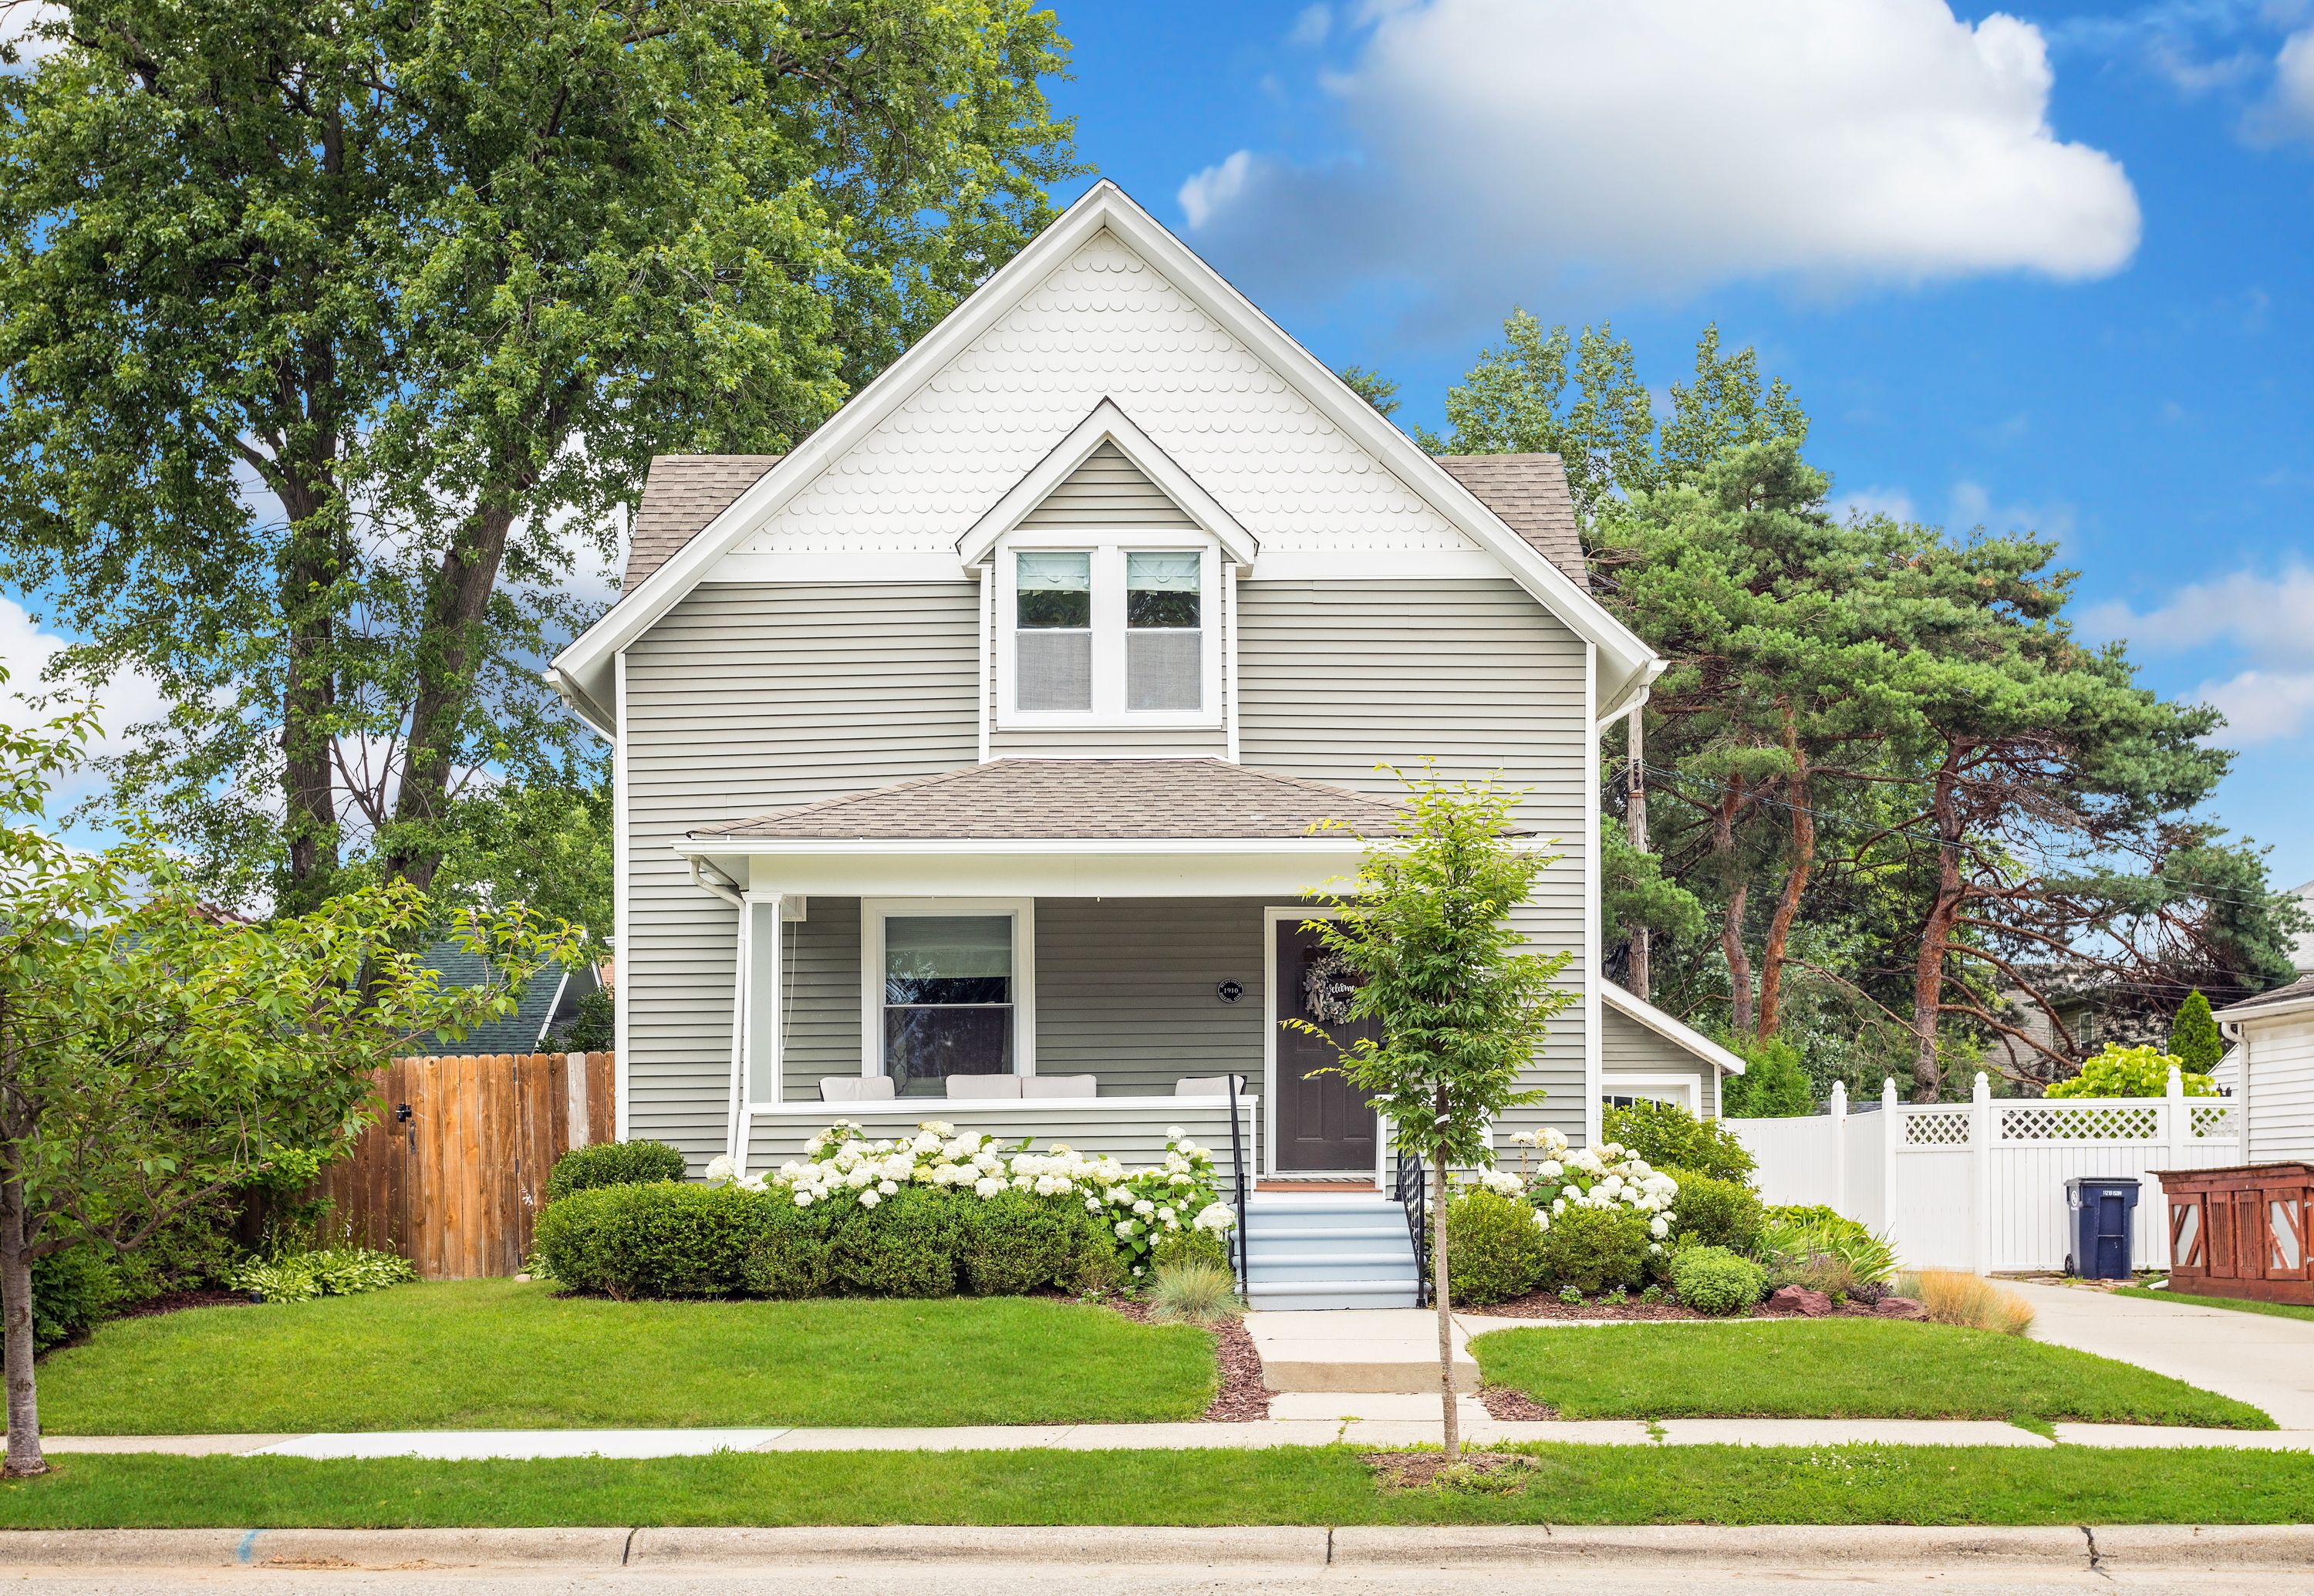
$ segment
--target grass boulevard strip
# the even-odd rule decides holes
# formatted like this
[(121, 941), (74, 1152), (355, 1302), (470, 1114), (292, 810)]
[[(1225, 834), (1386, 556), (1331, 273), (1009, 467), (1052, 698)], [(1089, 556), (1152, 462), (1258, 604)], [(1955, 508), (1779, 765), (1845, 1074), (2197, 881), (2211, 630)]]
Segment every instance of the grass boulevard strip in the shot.
[(1876, 1524), (2069, 1525), (2089, 1522), (2282, 1524), (2314, 1522), (2314, 1456), (2219, 1451), (1883, 1447), (1652, 1449), (1558, 1445), (1524, 1448), (1536, 1466), (1463, 1487), (1385, 1491), (1362, 1453), (1348, 1447), (1176, 1451), (740, 1454), (631, 1461), (591, 1459), (482, 1462), (166, 1457), (150, 1454), (58, 1457), (49, 1476), (0, 1485), (0, 1529), (782, 1525)]

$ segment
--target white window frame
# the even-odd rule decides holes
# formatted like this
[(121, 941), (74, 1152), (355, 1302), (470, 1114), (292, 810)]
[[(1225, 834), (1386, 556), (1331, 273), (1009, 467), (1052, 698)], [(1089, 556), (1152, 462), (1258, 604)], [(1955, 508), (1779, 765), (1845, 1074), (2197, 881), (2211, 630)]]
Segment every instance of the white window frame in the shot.
[(1035, 1075), (1035, 899), (1030, 897), (862, 898), (861, 908), (861, 1076), (871, 1080), (885, 1073), (882, 1054), (886, 922), (888, 917), (1008, 915), (1011, 923), (1013, 1036), (1011, 1051), (1015, 1076), (1029, 1077)]
[[(1216, 538), (1176, 527), (1043, 528), (1017, 530), (999, 540), (994, 551), (995, 724), (1002, 729), (1108, 727), (1208, 728), (1224, 725), (1223, 552)], [(1017, 553), (1021, 551), (1084, 552), (1091, 557), (1092, 700), (1089, 710), (1022, 710), (1017, 708)], [(1193, 552), (1200, 555), (1200, 613), (1201, 707), (1197, 711), (1127, 710), (1126, 668), (1126, 571), (1127, 552)]]
[(1603, 1107), (1610, 1097), (1628, 1097), (1675, 1103), (1691, 1115), (1701, 1115), (1701, 1081), (1695, 1075), (1681, 1074), (1628, 1073), (1610, 1071), (1603, 1072), (1597, 1101)]

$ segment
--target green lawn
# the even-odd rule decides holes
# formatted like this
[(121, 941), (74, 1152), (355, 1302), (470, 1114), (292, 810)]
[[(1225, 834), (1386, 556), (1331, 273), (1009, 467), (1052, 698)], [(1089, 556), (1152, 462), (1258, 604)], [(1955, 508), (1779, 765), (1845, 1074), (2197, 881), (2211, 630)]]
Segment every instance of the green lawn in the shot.
[(2109, 1522), (2297, 1523), (2314, 1520), (2314, 1457), (2261, 1452), (1981, 1448), (1549, 1447), (1532, 1448), (1541, 1466), (1509, 1495), (1378, 1491), (1356, 1452), (1348, 1448), (1179, 1451), (737, 1454), (641, 1461), (570, 1459), (518, 1462), (350, 1461), (152, 1456), (61, 1456), (49, 1477), (0, 1485), (0, 1528), (944, 1523), (948, 1524), (1762, 1523), (2071, 1524)]
[(2115, 1294), (2159, 1301), (2168, 1301), (2202, 1307), (2218, 1308), (2278, 1317), (2314, 1320), (2314, 1307), (2250, 1300), (2185, 1293), (2164, 1289), (2158, 1290), (2140, 1287), (2120, 1287), (2115, 1289)]
[(490, 1280), (416, 1285), (302, 1304), (205, 1309), (103, 1325), (88, 1344), (52, 1353), (39, 1366), (42, 1426), (56, 1434), (138, 1434), (402, 1429), (736, 1425), (897, 1425), (1179, 1420), (1199, 1416), (1218, 1384), (1210, 1333), (1185, 1327), (1140, 1327), (1101, 1307), (1042, 1299), (623, 1303), (556, 1297), (545, 1284)]
[(2272, 1419), (2251, 1406), (2129, 1364), (2036, 1342), (1985, 1332), (1899, 1321), (1832, 1318), (1724, 1324), (1508, 1329), (1479, 1336), (1470, 1344), (1487, 1383), (1512, 1387), (1573, 1418), (1744, 1416), (2069, 1421), (2274, 1428)]

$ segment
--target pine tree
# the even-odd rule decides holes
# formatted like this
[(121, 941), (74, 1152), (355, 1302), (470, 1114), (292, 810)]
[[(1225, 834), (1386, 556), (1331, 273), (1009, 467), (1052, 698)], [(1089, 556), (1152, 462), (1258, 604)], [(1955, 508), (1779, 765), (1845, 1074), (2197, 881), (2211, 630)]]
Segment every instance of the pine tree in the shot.
[(2196, 988), (2179, 1007), (2171, 1025), (2168, 1051), (2180, 1061), (2181, 1068), (2187, 1072), (2209, 1073), (2220, 1061), (2224, 1050), (2223, 1041), (2206, 997)]

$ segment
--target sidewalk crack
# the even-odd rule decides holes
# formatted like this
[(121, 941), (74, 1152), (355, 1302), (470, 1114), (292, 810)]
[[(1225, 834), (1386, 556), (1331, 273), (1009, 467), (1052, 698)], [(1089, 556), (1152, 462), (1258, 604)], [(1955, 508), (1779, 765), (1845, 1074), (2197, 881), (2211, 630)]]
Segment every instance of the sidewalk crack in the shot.
[(2110, 1580), (2113, 1576), (2102, 1568), (2102, 1557), (2096, 1542), (2093, 1527), (2084, 1524), (2080, 1527), (2085, 1538), (2089, 1559), (2089, 1571)]
[(1335, 1526), (1327, 1526), (1324, 1565), (1330, 1567), (1333, 1560)]
[(632, 1527), (628, 1532), (623, 1546), (621, 1560), (621, 1567), (628, 1565), (635, 1538), (640, 1532), (640, 1527)]

